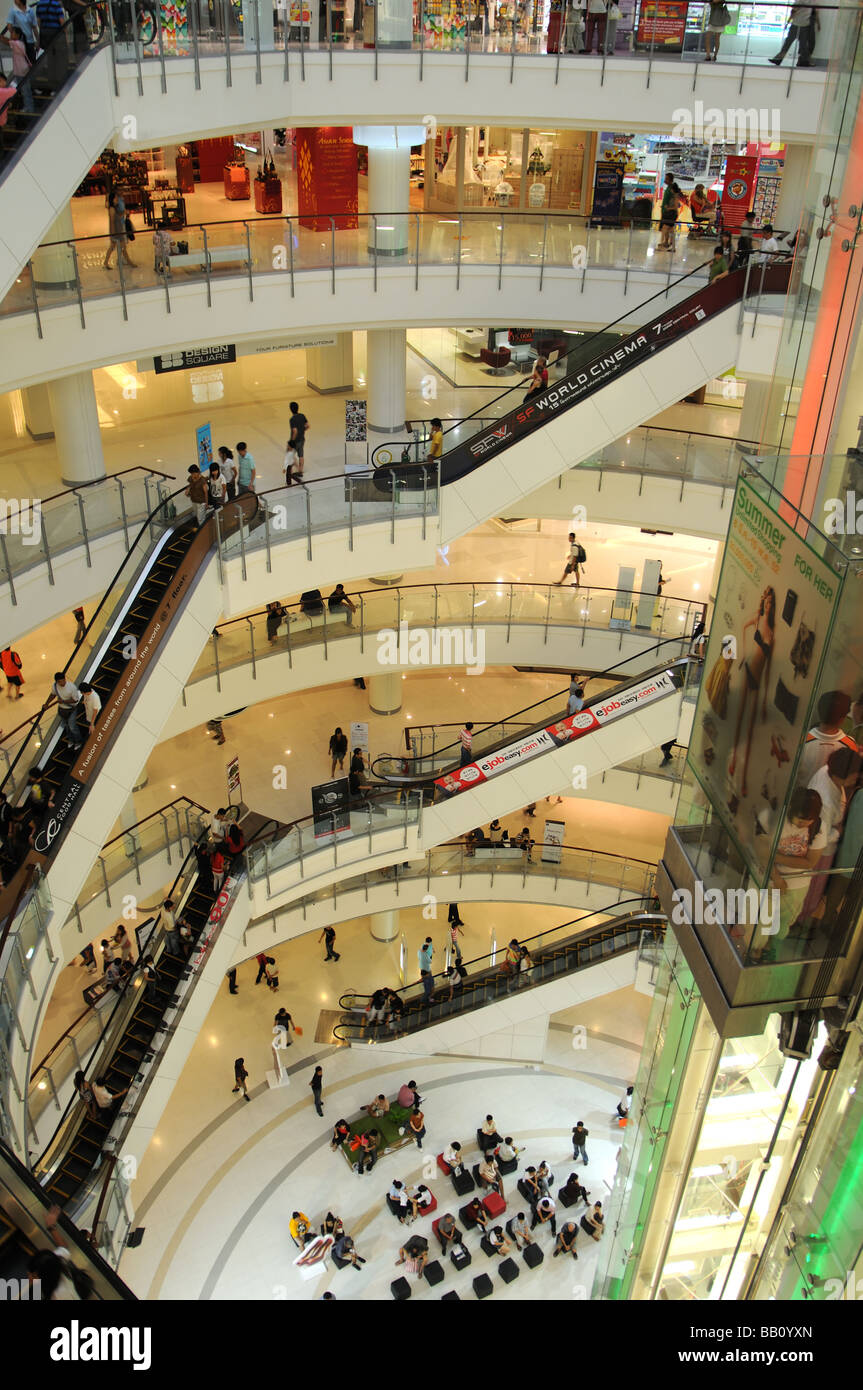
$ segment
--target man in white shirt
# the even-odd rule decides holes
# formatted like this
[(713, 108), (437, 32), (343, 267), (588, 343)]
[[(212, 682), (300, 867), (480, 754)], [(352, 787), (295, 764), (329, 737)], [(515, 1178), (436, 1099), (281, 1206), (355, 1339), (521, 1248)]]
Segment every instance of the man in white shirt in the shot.
[(798, 52), (797, 67), (811, 67), (812, 40), (814, 36), (813, 30), (819, 27), (817, 8), (809, 5), (792, 6), (789, 18), (789, 25), (785, 38), (778, 54), (768, 60), (773, 65), (780, 65), (796, 38), (798, 44)]
[(455, 1140), (443, 1151), (443, 1161), (449, 1165), (455, 1175), (459, 1175), (463, 1170), (463, 1159), (460, 1145)]
[(80, 688), (82, 698), (83, 712), (91, 735), (93, 733), (95, 721), (102, 708), (101, 698), (89, 682), (82, 682)]
[(76, 749), (82, 747), (84, 742), (78, 724), (78, 715), (81, 698), (81, 693), (77, 686), (61, 671), (55, 673), (52, 691), (57, 700), (59, 717), (65, 728), (67, 744)]
[(779, 241), (774, 237), (772, 224), (766, 223), (762, 229), (762, 238), (758, 258), (762, 264), (768, 264), (776, 259), (776, 254), (782, 250)]

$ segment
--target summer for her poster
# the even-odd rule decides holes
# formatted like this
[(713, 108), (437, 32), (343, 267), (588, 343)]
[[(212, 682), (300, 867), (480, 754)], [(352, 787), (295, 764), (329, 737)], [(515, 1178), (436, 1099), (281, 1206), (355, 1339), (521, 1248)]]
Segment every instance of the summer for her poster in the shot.
[(760, 886), (763, 879), (780, 809), (787, 794), (794, 756), (808, 722), (809, 706), (839, 590), (839, 576), (742, 478), (738, 483), (690, 746), (689, 764)]

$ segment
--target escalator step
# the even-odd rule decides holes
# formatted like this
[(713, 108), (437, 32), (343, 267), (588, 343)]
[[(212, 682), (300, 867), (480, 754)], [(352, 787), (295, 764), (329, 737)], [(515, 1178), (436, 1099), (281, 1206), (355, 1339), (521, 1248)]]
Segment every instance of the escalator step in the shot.
[(67, 1155), (60, 1170), (60, 1178), (72, 1178), (80, 1182), (86, 1177), (93, 1167), (93, 1163), (77, 1158), (73, 1155)]

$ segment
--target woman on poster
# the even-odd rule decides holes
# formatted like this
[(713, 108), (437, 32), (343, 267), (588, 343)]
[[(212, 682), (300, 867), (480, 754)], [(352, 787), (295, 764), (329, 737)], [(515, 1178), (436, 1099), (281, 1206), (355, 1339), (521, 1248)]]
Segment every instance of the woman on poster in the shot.
[(776, 598), (773, 588), (768, 586), (762, 593), (757, 616), (744, 625), (741, 636), (744, 645), (748, 629), (753, 629), (751, 643), (740, 665), (743, 672), (743, 682), (728, 774), (734, 791), (735, 772), (737, 767), (739, 746), (746, 710), (751, 698), (751, 706), (741, 778), (740, 795), (745, 798), (748, 794), (746, 781), (759, 697), (761, 691), (762, 721), (767, 718), (767, 690), (775, 637)]

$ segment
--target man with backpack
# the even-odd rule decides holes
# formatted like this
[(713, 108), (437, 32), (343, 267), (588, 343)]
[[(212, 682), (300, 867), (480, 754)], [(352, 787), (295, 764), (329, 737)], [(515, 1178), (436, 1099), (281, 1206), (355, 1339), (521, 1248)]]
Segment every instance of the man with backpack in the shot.
[(556, 582), (557, 587), (562, 586), (567, 575), (574, 575), (574, 583), (571, 587), (578, 587), (580, 583), (580, 569), (586, 562), (586, 550), (578, 543), (574, 531), (568, 534), (569, 548), (566, 564), (561, 580)]
[(0, 666), (7, 681), (7, 698), (14, 699), (21, 699), (21, 687), (23, 683), (21, 658), (17, 652), (8, 647), (0, 651)]

